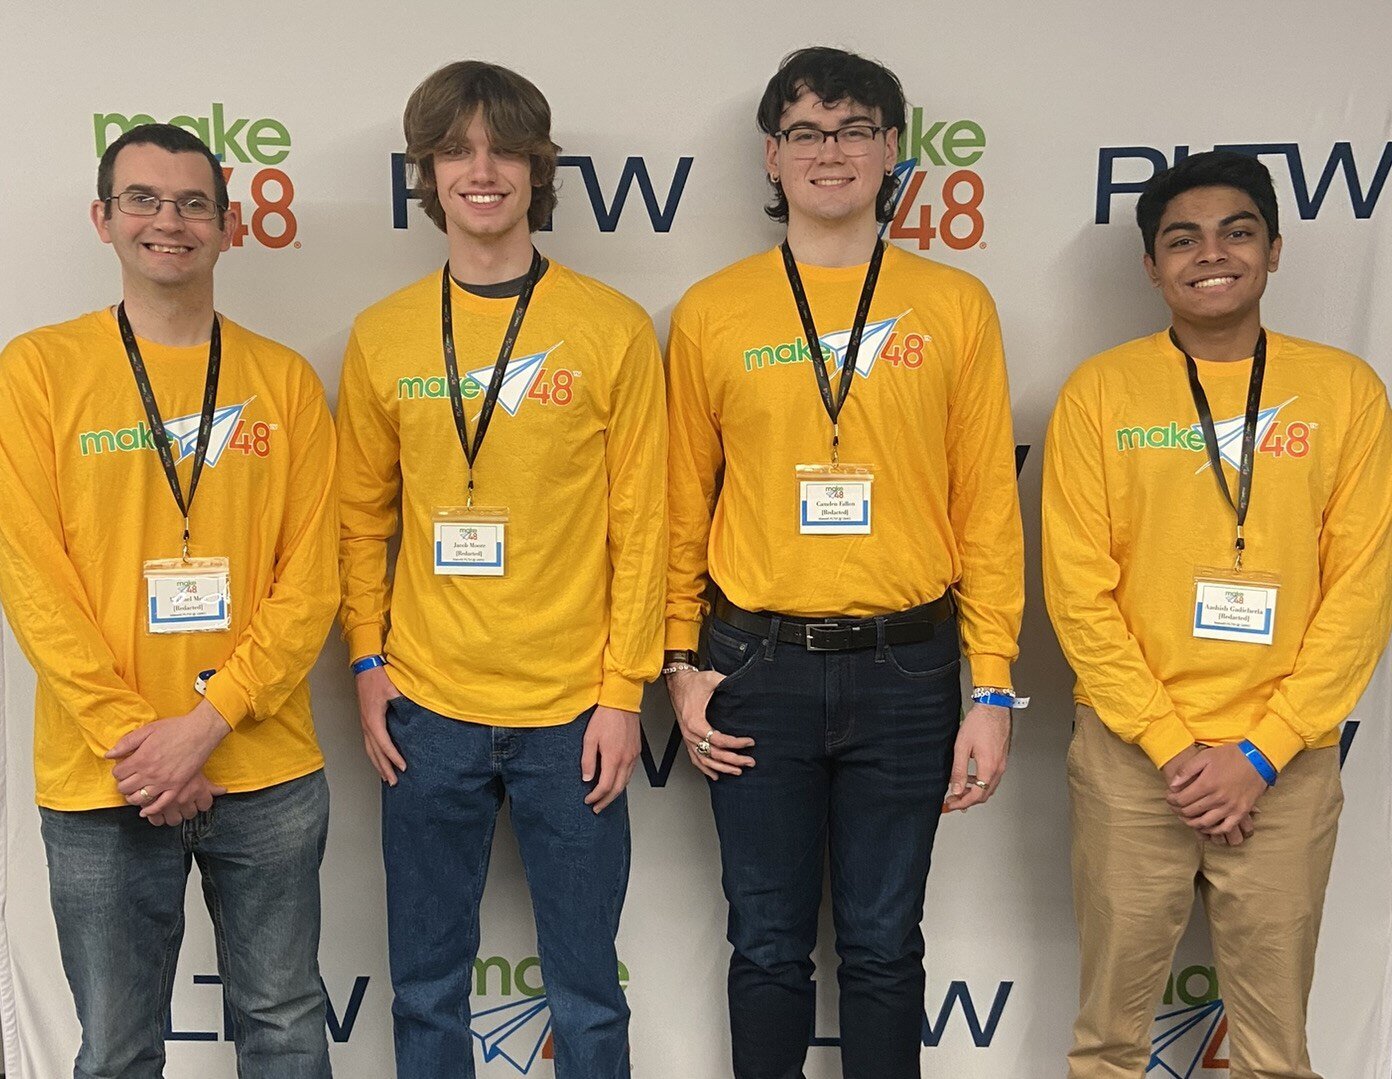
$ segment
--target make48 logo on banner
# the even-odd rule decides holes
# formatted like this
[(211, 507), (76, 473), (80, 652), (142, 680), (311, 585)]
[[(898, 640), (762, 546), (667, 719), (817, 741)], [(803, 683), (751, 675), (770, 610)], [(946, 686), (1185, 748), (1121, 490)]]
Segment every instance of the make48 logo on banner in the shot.
[[(223, 163), (223, 174), (230, 190), (243, 190), (242, 183), (246, 183), (251, 202), (247, 213), (242, 200), (232, 199), (230, 205), (237, 210), (240, 222), (232, 237), (233, 246), (243, 246), (248, 238), (268, 249), (299, 248), (296, 219), (291, 205), (296, 191), (288, 174), (280, 166), (291, 154), (291, 138), (287, 127), (281, 121), (267, 117), (256, 119), (228, 117), (223, 103), (213, 102), (206, 116), (182, 114), (171, 117), (167, 122), (193, 132)], [(156, 118), (147, 113), (96, 112), (93, 116), (96, 155), (100, 157), (115, 139), (137, 125), (156, 122)]]
[(911, 107), (906, 131), (900, 133), (900, 159), (893, 172), (898, 185), (894, 198), (892, 220), (880, 230), (891, 239), (914, 241), (919, 250), (931, 250), (935, 240), (957, 252), (986, 245), (982, 204), (986, 190), (980, 174), (970, 168), (980, 160), (986, 150), (986, 134), (978, 122), (962, 119), (951, 121), (927, 119), (922, 107)]

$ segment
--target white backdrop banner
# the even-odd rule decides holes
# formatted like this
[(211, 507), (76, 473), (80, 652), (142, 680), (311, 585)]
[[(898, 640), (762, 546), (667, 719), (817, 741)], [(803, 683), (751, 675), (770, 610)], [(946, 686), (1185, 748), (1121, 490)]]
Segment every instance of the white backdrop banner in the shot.
[[(495, 60), (528, 75), (549, 96), (562, 149), (560, 203), (541, 250), (636, 297), (664, 335), (671, 306), (691, 282), (780, 238), (760, 209), (765, 191), (754, 107), (783, 54), (810, 43), (840, 44), (883, 60), (900, 75), (913, 108), (904, 137), (903, 192), (890, 239), (981, 276), (1000, 305), (1010, 367), (1029, 555), (1029, 599), (1016, 684), (1036, 702), (1019, 720), (1009, 777), (989, 807), (943, 820), (925, 914), (928, 974), (923, 1029), (925, 1074), (1037, 1079), (1062, 1075), (1077, 992), (1063, 759), (1071, 723), (1071, 681), (1044, 614), (1038, 569), (1039, 446), (1057, 390), (1074, 365), (1101, 349), (1164, 325), (1165, 312), (1143, 277), (1133, 211), (1138, 184), (1184, 154), (1223, 145), (1261, 155), (1276, 177), (1286, 256), (1267, 293), (1267, 324), (1355, 351), (1392, 380), (1391, 108), (1385, 67), (1392, 8), (1370, 0), (1312, 5), (1285, 0), (1205, 6), (1090, 0), (1064, 5), (881, 0), (848, 31), (846, 6), (811, 0), (797, 7), (730, 0), (658, 7), (633, 0), (492, 7), (422, 0), (409, 4), (147, 3), (113, 8), (56, 0), (5, 4), (0, 79), (6, 152), (0, 159), (0, 339), (116, 300), (119, 268), (86, 219), (99, 152), (129, 124), (157, 118), (190, 127), (221, 155), (248, 228), (219, 266), (218, 308), (309, 356), (333, 396), (353, 314), (441, 262), (443, 238), (409, 200), (399, 119), (409, 91), (438, 65), (467, 56)], [(632, 1013), (633, 1072), (641, 1079), (716, 1079), (729, 1074), (724, 978), (727, 955), (717, 850), (703, 783), (684, 758), (663, 693), (647, 694), (644, 757), (631, 789), (635, 861), (619, 946)], [(1311, 1009), (1315, 1066), (1330, 1079), (1392, 1079), (1392, 800), (1388, 779), (1392, 683), (1383, 669), (1344, 731), (1346, 801)], [(364, 758), (344, 649), (334, 636), (312, 680), (333, 805), (324, 881), (323, 965), (333, 1066), (343, 1079), (379, 1079), (392, 1073), (377, 780)], [(46, 1079), (70, 1074), (79, 1034), (53, 931), (31, 771), (33, 674), (8, 635), (3, 641), (3, 921), (0, 925), (0, 1011), (8, 1076)], [(475, 981), (476, 1054), (482, 1079), (552, 1077), (548, 1011), (523, 878), (510, 831), (499, 829)], [(1149, 1074), (1157, 1079), (1212, 1079), (1228, 1073), (1222, 993), (1202, 933), (1183, 943), (1157, 1019)], [(206, 913), (195, 885), (167, 1034), (170, 1077), (236, 1074)], [(819, 1015), (806, 1073), (813, 1079), (839, 1075), (830, 920), (819, 953)]]

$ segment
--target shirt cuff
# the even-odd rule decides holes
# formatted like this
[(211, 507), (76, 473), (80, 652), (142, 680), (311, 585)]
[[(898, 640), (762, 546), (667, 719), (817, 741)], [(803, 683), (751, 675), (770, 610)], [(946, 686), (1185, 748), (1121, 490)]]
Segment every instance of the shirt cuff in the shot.
[(233, 730), (245, 721), (253, 717), (251, 702), (225, 671), (220, 671), (207, 682), (204, 697), (218, 712)]
[(676, 619), (670, 619), (666, 622), (664, 650), (684, 650), (697, 651), (699, 646), (701, 623)]
[(1151, 723), (1137, 738), (1137, 742), (1157, 768), (1161, 768), (1181, 752), (1195, 744), (1193, 735), (1177, 716), (1173, 712)]
[(1307, 748), (1305, 740), (1279, 716), (1269, 712), (1248, 735), (1248, 739), (1263, 753), (1279, 773), (1298, 753)]
[(630, 712), (641, 712), (644, 683), (627, 677), (615, 671), (607, 670), (604, 674), (598, 698), (598, 705)]
[(1011, 677), (1011, 659), (1002, 655), (979, 653), (968, 654), (973, 686), (987, 686), (1005, 688), (1012, 688)]
[(369, 656), (383, 654), (383, 643), (384, 635), (381, 625), (369, 623), (357, 626), (345, 634), (350, 662)]

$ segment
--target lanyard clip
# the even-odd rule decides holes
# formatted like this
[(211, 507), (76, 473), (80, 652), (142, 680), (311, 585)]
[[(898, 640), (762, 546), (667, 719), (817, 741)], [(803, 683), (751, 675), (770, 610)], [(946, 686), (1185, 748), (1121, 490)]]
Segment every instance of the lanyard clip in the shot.
[(182, 560), (184, 564), (188, 564), (190, 560), (190, 552), (189, 543), (190, 535), (189, 518), (185, 515), (182, 539)]
[(1239, 572), (1242, 568), (1243, 556), (1245, 549), (1245, 541), (1242, 525), (1238, 525), (1236, 531), (1234, 562), (1234, 570)]
[(466, 501), (465, 503), (466, 509), (472, 509), (474, 504), (473, 498), (474, 490), (474, 481), (472, 468), (470, 468), (468, 477), (466, 493)]
[(831, 450), (831, 462), (833, 466), (839, 465), (839, 423), (834, 421), (833, 424), (833, 434)]

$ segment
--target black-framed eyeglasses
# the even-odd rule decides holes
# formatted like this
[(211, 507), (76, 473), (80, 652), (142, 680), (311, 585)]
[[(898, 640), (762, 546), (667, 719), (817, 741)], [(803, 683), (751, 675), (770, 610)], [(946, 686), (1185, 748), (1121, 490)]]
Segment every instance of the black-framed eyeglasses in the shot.
[(813, 126), (796, 126), (774, 132), (775, 138), (781, 138), (795, 158), (813, 158), (818, 155), (827, 139), (835, 140), (845, 156), (863, 156), (869, 153), (877, 137), (888, 131), (888, 127), (863, 124), (850, 124), (830, 132)]
[(172, 203), (179, 217), (185, 220), (207, 221), (215, 219), (226, 207), (219, 206), (213, 199), (199, 195), (184, 196), (176, 199), (160, 198), (151, 193), (137, 190), (129, 190), (110, 196), (101, 201), (109, 203), (114, 201), (119, 209), (127, 215), (147, 217), (157, 216), (163, 203)]

